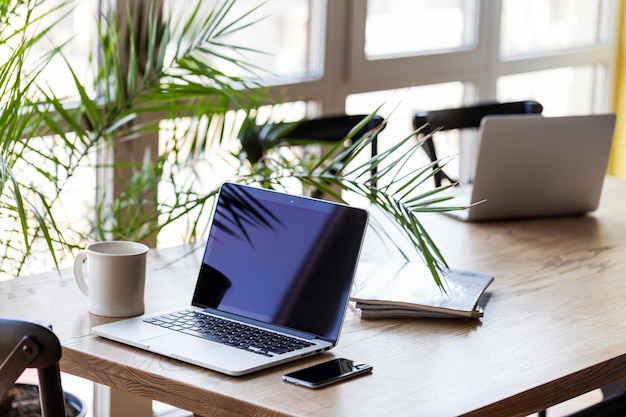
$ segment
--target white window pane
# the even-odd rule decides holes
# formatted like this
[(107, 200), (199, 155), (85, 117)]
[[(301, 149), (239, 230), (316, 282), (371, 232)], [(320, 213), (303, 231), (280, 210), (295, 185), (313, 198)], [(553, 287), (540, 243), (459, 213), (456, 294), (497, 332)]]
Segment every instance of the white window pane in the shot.
[(503, 0), (502, 7), (501, 41), (500, 52), (505, 57), (523, 54), (561, 50), (598, 44), (604, 37), (602, 34), (607, 32), (606, 20), (601, 18), (604, 3), (600, 0)]
[[(55, 58), (51, 64), (46, 66), (39, 79), (40, 85), (46, 85), (56, 96), (71, 99), (77, 99), (78, 95), (72, 75), (68, 66), (68, 62), (72, 70), (86, 87), (91, 85), (90, 78), (92, 72), (89, 68), (89, 57), (94, 54), (96, 46), (95, 40), (98, 9), (98, 0), (85, 0), (77, 1), (66, 7), (50, 12), (63, 3), (59, 0), (44, 2), (37, 7), (37, 12), (46, 16), (44, 26), (52, 23), (70, 10), (73, 10), (58, 23), (54, 25), (54, 29), (50, 32), (50, 36), (45, 38), (46, 42), (40, 42), (38, 52), (43, 55), (62, 44), (62, 49), (66, 62), (59, 56)], [(32, 55), (31, 59), (39, 57)]]
[[(198, 195), (205, 195), (219, 188), (220, 184), (246, 172), (246, 167), (236, 157), (241, 151), (241, 143), (237, 136), (246, 115), (242, 110), (233, 110), (226, 114), (222, 125), (210, 125), (206, 118), (194, 119), (185, 117), (161, 122), (159, 133), (159, 148), (166, 156), (169, 152), (168, 162), (164, 164), (164, 174), (159, 184), (158, 195), (159, 203), (165, 207), (170, 207), (183, 189), (192, 191)], [(211, 210), (199, 208), (195, 211), (187, 213), (164, 226), (158, 235), (157, 247), (170, 247), (188, 242), (195, 223), (199, 224), (201, 229), (210, 223)], [(255, 122), (260, 125), (266, 122), (292, 122), (306, 118), (307, 102), (298, 101), (259, 108)], [(196, 154), (189, 154), (184, 151), (175, 154), (172, 149), (182, 150), (194, 149)], [(299, 182), (294, 179), (294, 192), (298, 191)], [(169, 213), (164, 211), (161, 216), (165, 219)], [(191, 146), (196, 139), (202, 142)], [(198, 131), (203, 132), (199, 137), (195, 136)], [(201, 141), (204, 134), (206, 142)]]
[(415, 55), (427, 52), (465, 48), (473, 43), (475, 4), (474, 0), (368, 0), (367, 11), (365, 53), (368, 58), (373, 59), (396, 55)]
[[(62, 267), (72, 262), (72, 254), (60, 249), (73, 245), (83, 245), (81, 238), (91, 230), (95, 199), (96, 153), (89, 153), (81, 141), (69, 134), (66, 138), (72, 145), (56, 136), (39, 137), (41, 130), (30, 131), (35, 137), (18, 142), (11, 134), (8, 141), (2, 141), (2, 158), (6, 161), (0, 165), (3, 172), (8, 169), (19, 184), (17, 188), (23, 200), (29, 226), (23, 231), (22, 221), (16, 208), (16, 189), (12, 182), (0, 188), (0, 279), (52, 270), (55, 265), (50, 249), (40, 233), (35, 227), (38, 221), (32, 210), (36, 210), (49, 223), (52, 218), (63, 235), (64, 243), (60, 245), (53, 226), (49, 228), (55, 255)], [(86, 83), (87, 65), (94, 48), (91, 42), (97, 15), (98, 0), (83, 0), (71, 3), (52, 0), (44, 2), (11, 2), (11, 9), (17, 5), (18, 18), (6, 9), (2, 19), (8, 19), (0, 40), (0, 59), (6, 59), (18, 42), (28, 48), (19, 76), (34, 82), (28, 92), (29, 99), (41, 99), (38, 88), (60, 99), (73, 99), (77, 97), (69, 67)], [(46, 34), (35, 43), (29, 42), (37, 34)], [(54, 49), (60, 49), (64, 56), (50, 54)], [(29, 257), (25, 258), (27, 243), (31, 244)], [(15, 65), (9, 63), (4, 69), (17, 69)], [(30, 235), (25, 239), (23, 232)], [(22, 89), (28, 83), (22, 82)]]
[[(96, 172), (93, 168), (96, 164), (95, 152), (85, 153), (79, 141), (75, 142), (75, 155), (84, 154), (85, 158), (70, 176), (64, 165), (69, 165), (69, 153), (62, 152), (66, 144), (54, 136), (48, 136), (30, 139), (28, 148), (23, 150), (20, 158), (12, 168), (13, 174), (22, 184), (36, 187), (37, 193), (25, 187), (21, 187), (22, 197), (33, 205), (39, 212), (44, 213), (46, 208), (41, 205), (40, 194), (44, 195), (56, 224), (62, 232), (67, 245), (83, 245), (82, 238), (91, 231), (94, 208), (96, 181)], [(55, 267), (48, 247), (44, 239), (35, 240), (28, 261), (20, 268), (18, 263), (22, 260), (24, 240), (20, 220), (14, 211), (0, 206), (0, 242), (12, 242), (8, 245), (0, 245), (1, 258), (0, 280), (9, 276), (24, 276), (51, 270)], [(56, 254), (62, 267), (70, 266), (73, 261), (72, 254), (62, 251), (63, 245), (55, 244)], [(51, 183), (50, 178), (59, 178), (56, 184)], [(2, 274), (11, 271), (17, 275)], [(44, 158), (40, 153), (50, 156)], [(35, 218), (30, 217), (30, 221), (34, 222)]]
[(595, 95), (599, 94), (597, 79), (603, 78), (604, 72), (601, 67), (596, 67), (589, 65), (574, 67), (569, 67), (504, 76), (499, 78), (497, 82), (498, 99), (502, 101), (510, 101), (532, 99), (536, 100), (542, 104), (544, 108), (543, 114), (550, 116), (578, 114), (588, 114), (593, 112)]
[[(237, 51), (224, 49), (218, 53), (253, 63), (259, 69), (255, 77), (268, 78), (297, 78), (319, 73), (321, 66), (318, 56), (323, 37), (319, 35), (321, 18), (319, 5), (321, 0), (275, 0), (264, 2), (257, 0), (237, 0), (227, 14), (228, 22), (236, 21), (252, 10), (252, 13), (235, 26), (251, 25), (219, 39), (241, 49)], [(252, 75), (235, 65), (229, 65), (224, 59), (211, 63), (212, 66), (230, 75), (248, 78)], [(170, 0), (168, 6), (173, 15), (191, 11), (197, 2)], [(204, 7), (207, 14), (216, 5), (208, 4)]]

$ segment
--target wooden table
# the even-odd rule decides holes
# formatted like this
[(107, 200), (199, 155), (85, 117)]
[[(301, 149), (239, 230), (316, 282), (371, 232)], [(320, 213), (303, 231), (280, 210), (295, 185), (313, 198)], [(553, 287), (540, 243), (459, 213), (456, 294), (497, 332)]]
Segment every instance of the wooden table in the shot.
[[(51, 321), (63, 344), (62, 370), (97, 382), (207, 416), (299, 415), (304, 416), (379, 416), (528, 415), (568, 399), (626, 377), (626, 182), (607, 178), (600, 208), (590, 216), (467, 225), (438, 214), (424, 214), (423, 221), (453, 267), (492, 273), (495, 277), (482, 320), (432, 319), (361, 321), (349, 310), (338, 347), (325, 354), (242, 377), (229, 377), (90, 335), (91, 326), (111, 320), (88, 315), (86, 301), (73, 282), (70, 271), (63, 271), (61, 278), (54, 273), (0, 282), (0, 316)], [(174, 261), (181, 249), (151, 252), (147, 285), (147, 313), (189, 302), (199, 259), (198, 253)], [(343, 356), (373, 364), (374, 374), (319, 390), (310, 390), (283, 383), (281, 374), (334, 357)], [(365, 251), (364, 257), (387, 255)]]

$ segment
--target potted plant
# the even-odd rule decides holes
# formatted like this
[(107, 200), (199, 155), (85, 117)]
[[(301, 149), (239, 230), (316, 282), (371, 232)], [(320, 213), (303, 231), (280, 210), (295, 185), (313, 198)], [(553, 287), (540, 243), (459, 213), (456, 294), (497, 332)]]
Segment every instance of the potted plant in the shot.
[[(357, 194), (379, 208), (398, 225), (430, 268), (436, 281), (445, 260), (419, 221), (419, 212), (447, 209), (433, 207), (440, 189), (421, 191), (421, 185), (432, 176), (431, 166), (419, 167), (399, 173), (422, 144), (415, 141), (413, 132), (397, 141), (395, 146), (363, 164), (356, 162), (378, 132), (355, 138), (347, 149), (340, 144), (317, 153), (295, 151), (294, 144), (283, 141), (281, 136), (293, 122), (278, 122), (259, 116), (261, 106), (276, 103), (262, 92), (254, 75), (247, 81), (239, 77), (232, 77), (205, 63), (225, 60), (254, 74), (258, 69), (250, 62), (222, 53), (227, 49), (239, 49), (223, 38), (228, 32), (244, 30), (255, 22), (254, 11), (233, 17), (232, 0), (209, 4), (200, 2), (180, 20), (174, 16), (163, 16), (161, 8), (134, 3), (116, 16), (104, 16), (98, 23), (101, 55), (93, 58), (100, 62), (93, 87), (74, 74), (76, 90), (81, 100), (78, 105), (69, 111), (64, 101), (34, 83), (13, 83), (16, 109), (30, 106), (32, 119), (20, 129), (13, 129), (3, 152), (4, 172), (11, 173), (11, 161), (28, 162), (28, 150), (44, 157), (50, 166), (31, 167), (57, 189), (48, 200), (39, 188), (10, 176), (13, 182), (3, 182), (2, 209), (13, 214), (12, 231), (23, 234), (23, 246), (5, 245), (3, 262), (20, 258), (13, 269), (18, 273), (32, 253), (33, 242), (42, 240), (57, 266), (58, 259), (91, 238), (121, 238), (154, 243), (162, 230), (188, 216), (185, 238), (191, 242), (206, 230), (209, 212), (220, 183), (206, 185), (207, 173), (211, 173), (209, 160), (220, 160), (220, 167), (229, 167), (229, 180), (285, 189), (295, 182), (321, 190), (339, 200), (343, 199), (341, 191)], [(101, 183), (91, 230), (80, 231), (60, 227), (53, 215), (64, 183), (75, 174), (94, 149), (113, 149), (120, 144), (144, 146), (146, 158), (139, 160), (113, 158), (97, 165), (110, 171), (127, 170), (126, 180)], [(54, 145), (40, 150), (28, 142), (51, 131), (69, 155), (63, 159), (58, 157)], [(159, 150), (157, 132), (163, 120), (169, 120), (169, 137)], [(245, 145), (257, 140), (263, 153), (252, 161)], [(16, 58), (28, 52), (29, 42), (14, 51)], [(19, 90), (28, 87), (38, 94), (31, 100)], [(369, 176), (372, 166), (379, 167), (375, 179)], [(167, 198), (156, 198), (164, 189), (169, 191)], [(232, 147), (232, 139), (239, 139), (239, 146)], [(53, 53), (63, 53), (59, 46)]]
[[(49, 49), (36, 61), (29, 58), (40, 51), (49, 32), (62, 21), (76, 3), (69, 0), (51, 10), (37, 0), (11, 0), (4, 3), (0, 24), (0, 46), (8, 57), (0, 62), (0, 100), (3, 110), (0, 115), (0, 208), (2, 243), (0, 247), (0, 273), (4, 278), (17, 276), (42, 253), (58, 267), (61, 259), (90, 239), (104, 235), (147, 241), (160, 231), (159, 206), (153, 206), (157, 183), (164, 180), (163, 164), (171, 157), (182, 152), (177, 143), (165, 150), (161, 158), (157, 153), (157, 138), (145, 148), (152, 150), (154, 158), (143, 161), (124, 160), (96, 161), (91, 157), (95, 152), (110, 149), (115, 142), (135, 143), (134, 134), (155, 129), (163, 118), (177, 116), (186, 112), (223, 115), (225, 111), (241, 104), (249, 95), (231, 85), (237, 82), (209, 67), (202, 68), (197, 65), (208, 42), (219, 37), (205, 28), (212, 26), (217, 30), (224, 30), (217, 23), (229, 13), (232, 2), (224, 2), (207, 15), (201, 13), (202, 3), (184, 21), (162, 20), (161, 10), (151, 5), (148, 10), (131, 10), (137, 3), (131, 3), (127, 11), (132, 17), (122, 31), (115, 16), (104, 16), (97, 22), (102, 53), (91, 59), (101, 62), (93, 81), (85, 82), (67, 62), (67, 70), (73, 75), (79, 103), (69, 107), (64, 97), (60, 97), (46, 88), (40, 76), (55, 58), (64, 58), (63, 44)], [(72, 223), (59, 219), (58, 212), (62, 209), (62, 194), (70, 179), (79, 176), (83, 168), (133, 171), (128, 182), (108, 183), (99, 188), (97, 215), (90, 230), (79, 230)], [(181, 200), (189, 190), (175, 188), (175, 211), (186, 205)], [(145, 42), (150, 47), (149, 57), (138, 54), (134, 47)], [(120, 61), (120, 49), (125, 46), (136, 61)], [(178, 48), (171, 59), (166, 51), (172, 35)], [(121, 189), (120, 196), (113, 198), (111, 192), (114, 188)], [(200, 81), (186, 82), (186, 77), (201, 77)], [(140, 213), (142, 228), (133, 223)]]
[[(58, 258), (53, 250), (53, 242), (62, 240), (62, 234), (53, 219), (48, 214), (51, 209), (51, 201), (25, 176), (13, 170), (31, 155), (33, 139), (42, 134), (45, 124), (39, 116), (37, 104), (41, 96), (38, 78), (50, 61), (61, 51), (55, 47), (37, 59), (35, 53), (58, 20), (46, 23), (46, 19), (54, 10), (39, 15), (35, 15), (36, 1), (3, 1), (0, 19), (0, 94), (0, 191), (0, 231), (3, 243), (0, 247), (0, 272), (18, 275), (21, 271), (24, 259), (30, 256), (35, 242), (43, 238), (51, 254), (53, 262), (58, 266)], [(65, 7), (61, 4), (56, 11)]]

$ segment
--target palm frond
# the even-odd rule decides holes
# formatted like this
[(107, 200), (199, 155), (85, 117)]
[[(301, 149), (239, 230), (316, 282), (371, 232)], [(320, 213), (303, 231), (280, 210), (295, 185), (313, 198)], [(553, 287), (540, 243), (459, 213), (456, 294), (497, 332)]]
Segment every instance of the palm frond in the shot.
[[(29, 159), (37, 152), (42, 155), (32, 144), (47, 131), (46, 121), (41, 118), (39, 104), (42, 98), (42, 87), (39, 80), (45, 69), (62, 51), (64, 44), (47, 46), (50, 33), (72, 10), (71, 2), (62, 1), (51, 7), (40, 7), (42, 2), (35, 0), (10, 0), (4, 2), (0, 24), (0, 47), (3, 53), (0, 62), (0, 141), (0, 218), (2, 218), (3, 251), (0, 274), (18, 275), (26, 261), (32, 256), (35, 242), (42, 240), (48, 249), (63, 241), (61, 231), (51, 215), (50, 208), (59, 191), (55, 187), (59, 172), (34, 165), (28, 175), (22, 174), (22, 170), (29, 165)], [(50, 195), (46, 195), (42, 190), (46, 184), (52, 184)], [(44, 158), (49, 161), (58, 162), (53, 155), (45, 154)], [(52, 262), (58, 266), (58, 258), (52, 253)], [(42, 181), (44, 185), (33, 179), (32, 174)]]
[[(458, 210), (463, 208), (443, 205), (449, 199), (439, 194), (450, 187), (433, 188), (429, 185), (437, 171), (432, 163), (416, 167), (414, 155), (421, 149), (424, 140), (415, 140), (416, 132), (412, 132), (372, 158), (369, 158), (369, 145), (381, 133), (383, 125), (359, 138), (352, 137), (352, 133), (360, 130), (376, 114), (376, 110), (355, 127), (346, 137), (351, 140), (350, 146), (344, 147), (345, 141), (341, 141), (317, 156), (297, 157), (298, 151), (286, 152), (286, 148), (293, 148), (293, 146), (277, 139), (274, 134), (279, 128), (268, 131), (261, 126), (255, 126), (253, 112), (248, 116), (252, 118), (242, 125), (247, 134), (268, 133), (268, 138), (248, 136), (247, 140), (272, 145), (263, 149), (263, 169), (253, 169), (249, 173), (239, 172), (238, 179), (244, 182), (260, 184), (267, 187), (288, 190), (296, 178), (305, 188), (313, 188), (333, 199), (347, 203), (345, 195), (356, 195), (365, 199), (400, 229), (408, 240), (415, 253), (407, 253), (403, 245), (397, 244), (396, 248), (405, 258), (410, 258), (417, 253), (424, 260), (437, 284), (441, 285), (441, 269), (447, 266), (445, 258), (420, 221), (418, 213), (425, 212)], [(396, 244), (395, 238), (387, 235), (385, 228), (378, 228), (377, 233), (387, 237), (386, 241)], [(293, 126), (289, 122), (285, 127), (287, 132)], [(246, 152), (246, 147), (242, 141), (242, 152)], [(372, 167), (377, 167), (376, 172), (372, 175)], [(362, 157), (364, 151), (368, 157)], [(439, 161), (441, 167), (445, 161)]]

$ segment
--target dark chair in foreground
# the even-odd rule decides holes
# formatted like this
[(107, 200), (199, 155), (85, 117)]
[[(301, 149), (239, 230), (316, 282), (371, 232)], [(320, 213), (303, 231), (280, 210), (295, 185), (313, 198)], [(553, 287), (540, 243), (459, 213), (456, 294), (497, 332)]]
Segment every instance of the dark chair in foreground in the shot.
[(626, 391), (615, 391), (617, 392), (607, 393), (601, 401), (597, 403), (575, 412), (567, 415), (566, 417), (622, 417), (626, 416)]
[(62, 352), (60, 343), (56, 335), (48, 328), (38, 324), (16, 320), (4, 319), (0, 318), (0, 398), (4, 397), (18, 378), (26, 368), (37, 368), (40, 385), (39, 389), (42, 417), (62, 417), (66, 416), (64, 395), (61, 384), (59, 362)]
[[(542, 105), (535, 101), (527, 101), (511, 102), (499, 103), (495, 102), (491, 103), (484, 103), (456, 108), (431, 111), (419, 111), (414, 114), (413, 121), (413, 125), (416, 130), (425, 125), (420, 131), (420, 135), (427, 135), (439, 129), (440, 131), (456, 129), (479, 128), (482, 119), (486, 116), (492, 115), (535, 114), (540, 114), (543, 109)], [(435, 148), (434, 135), (424, 141), (423, 148), (432, 162), (435, 170), (439, 168), (437, 164), (438, 158)], [(454, 184), (457, 180), (450, 178), (442, 169), (434, 174), (435, 185), (439, 187), (444, 179)]]

